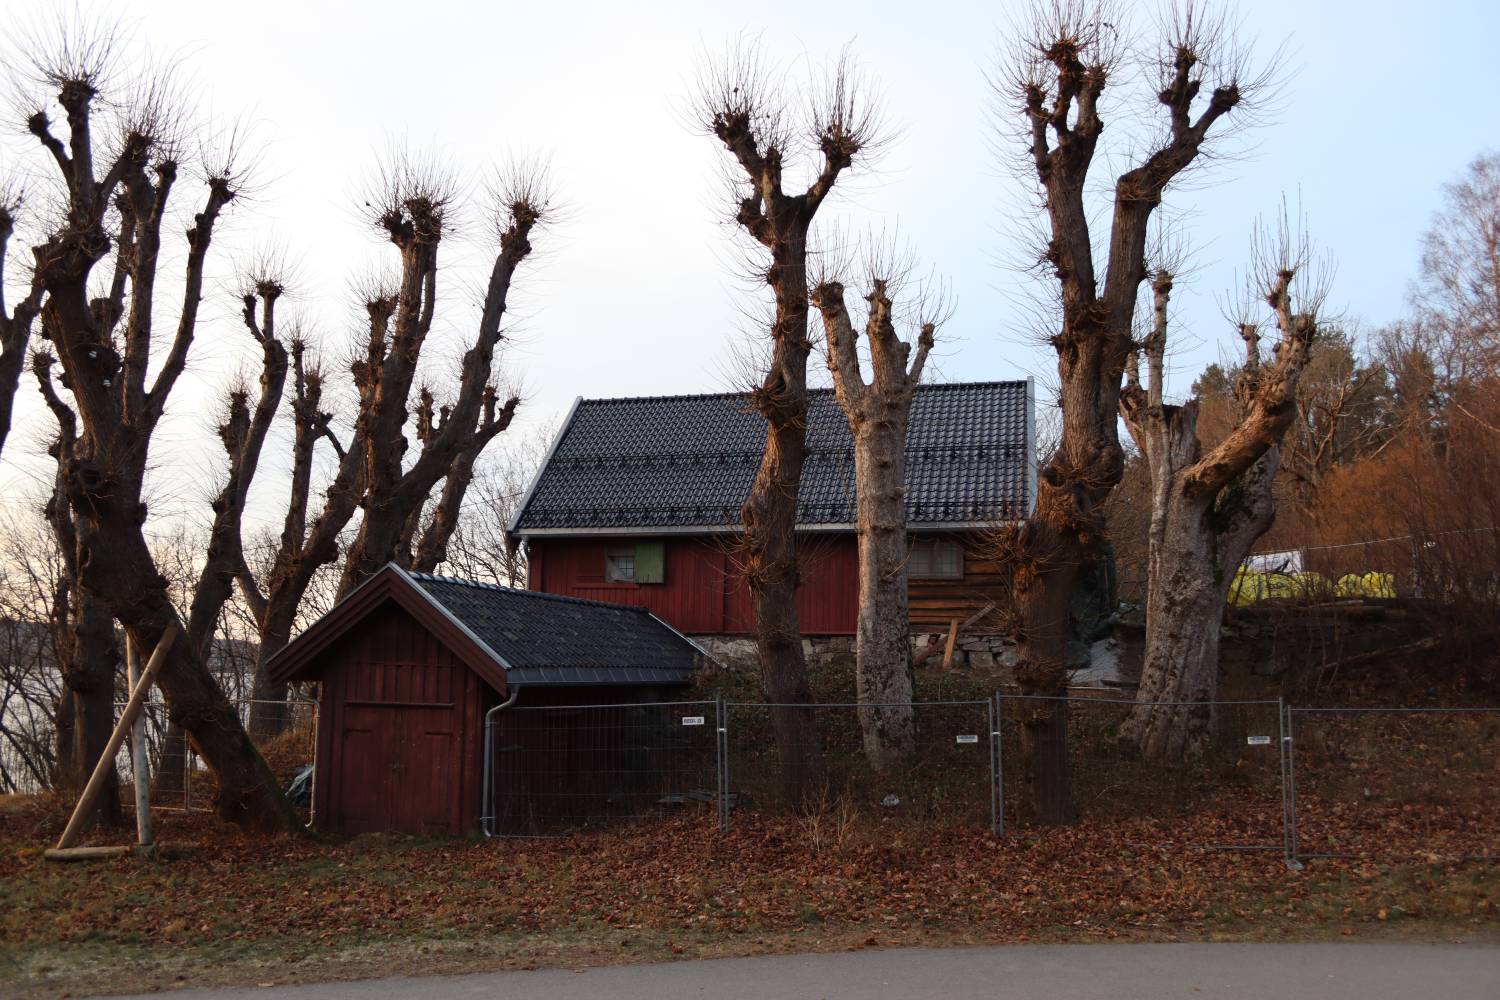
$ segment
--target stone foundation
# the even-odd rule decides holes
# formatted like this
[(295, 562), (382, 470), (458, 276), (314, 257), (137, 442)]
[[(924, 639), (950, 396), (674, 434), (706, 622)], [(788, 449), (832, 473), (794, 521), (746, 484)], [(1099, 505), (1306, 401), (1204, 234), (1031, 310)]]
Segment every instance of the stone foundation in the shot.
[[(1011, 667), (1015, 661), (1014, 644), (1002, 637), (991, 635), (960, 635), (955, 645), (951, 666), (956, 669), (987, 669)], [(755, 670), (757, 656), (755, 642), (749, 637), (713, 635), (698, 635), (690, 637), (728, 670)], [(809, 636), (802, 639), (804, 655), (811, 664), (823, 664), (846, 660), (852, 664), (855, 645), (853, 636)], [(946, 634), (917, 633), (911, 637), (914, 654), (933, 641), (940, 650), (924, 662), (922, 670), (941, 666)]]
[[(950, 669), (979, 671), (997, 674), (1000, 681), (1007, 681), (1017, 659), (1013, 642), (1004, 637), (991, 634), (960, 634), (956, 641)], [(1121, 643), (1112, 637), (1092, 643), (1085, 662), (1075, 665), (1074, 686), (1114, 686), (1120, 683)], [(742, 636), (698, 635), (690, 637), (728, 671), (754, 673), (757, 669), (757, 653), (754, 639)], [(802, 638), (804, 655), (811, 666), (847, 665), (853, 669), (855, 640), (853, 636), (810, 636)], [(915, 633), (911, 639), (914, 654), (935, 641), (939, 650), (918, 667), (923, 671), (941, 668), (945, 633)]]

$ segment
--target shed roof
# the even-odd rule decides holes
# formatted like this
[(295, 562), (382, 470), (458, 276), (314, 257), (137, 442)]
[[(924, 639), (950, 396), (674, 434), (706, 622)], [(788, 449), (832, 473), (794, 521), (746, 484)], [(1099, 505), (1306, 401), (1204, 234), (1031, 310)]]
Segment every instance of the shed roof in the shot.
[[(754, 480), (764, 447), (766, 424), (744, 393), (707, 395), (578, 400), (512, 524), (512, 533), (523, 535), (574, 531), (676, 529), (731, 530), (740, 524), (740, 510)], [(1033, 420), (1029, 381), (921, 385), (916, 391), (906, 440), (908, 524), (933, 528), (1017, 519), (1028, 513), (1032, 491)], [(810, 391), (806, 461), (799, 499), (799, 524), (813, 529), (853, 526), (855, 495), (853, 444), (847, 422), (831, 388)]]
[(447, 643), (497, 691), (513, 684), (528, 686), (686, 684), (698, 665), (701, 649), (646, 609), (507, 588), (490, 584), (411, 572), (389, 563), (269, 660), (268, 671), (274, 680), (314, 679), (321, 668), (317, 655), (388, 599), (396, 602)]

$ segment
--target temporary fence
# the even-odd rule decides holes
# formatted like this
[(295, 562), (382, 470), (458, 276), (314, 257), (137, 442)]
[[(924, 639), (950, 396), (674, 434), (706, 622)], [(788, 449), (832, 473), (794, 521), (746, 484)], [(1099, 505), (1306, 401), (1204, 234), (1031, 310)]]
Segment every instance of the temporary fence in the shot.
[[(165, 702), (147, 702), (143, 707), (152, 810), (165, 811), (211, 811), (218, 784), (182, 729), (172, 724)], [(316, 747), (317, 705), (312, 699), (296, 699), (283, 702), (246, 699), (230, 702), (283, 789), (290, 789), (294, 781), (314, 762)], [(117, 754), (116, 766), (122, 786), (134, 787), (135, 777), (131, 746), (129, 738)], [(251, 715), (258, 705), (273, 710), (279, 721), (276, 733), (256, 733), (250, 729)], [(122, 794), (122, 803), (133, 808), (135, 800), (133, 794)]]
[[(1021, 824), (1032, 822), (1030, 778), (1036, 769), (1023, 766), (1033, 749), (1028, 746), (1027, 730), (1060, 718), (1065, 721), (1065, 757), (1075, 809), (1084, 817), (1108, 821), (1148, 818), (1164, 822), (1150, 833), (1156, 841), (1223, 849), (1281, 851), (1285, 846), (1284, 750), (1282, 709), (1280, 701), (1154, 702), (1145, 707), (1133, 700), (1103, 697), (1060, 697), (999, 695), (1001, 761), (1014, 764), (1003, 771), (1002, 819)], [(1204, 747), (1185, 762), (1168, 766), (1143, 758), (1135, 743), (1126, 736), (1125, 725), (1132, 714), (1146, 707), (1196, 716), (1209, 733)], [(1181, 823), (1182, 818), (1211, 814), (1217, 823)]]
[(714, 701), (513, 707), (486, 722), (486, 793), (480, 821), (487, 834), (533, 836), (565, 829), (646, 817), (697, 806), (726, 810), (722, 781), (722, 704)]
[[(760, 811), (841, 812), (948, 825), (990, 826), (998, 822), (997, 769), (992, 741), (994, 704), (987, 700), (869, 704), (782, 704), (734, 703), (727, 705), (726, 762), (729, 793), (738, 809)], [(883, 733), (882, 743), (867, 748), (866, 731)]]
[[(484, 830), (500, 836), (546, 836), (672, 813), (699, 812), (705, 825), (728, 831), (737, 816), (786, 813), (841, 823), (868, 820), (983, 829), (1001, 837), (1033, 826), (1031, 777), (1036, 734), (1049, 718), (1065, 718), (1065, 760), (1074, 806), (1086, 821), (1120, 825), (1123, 837), (1151, 846), (1280, 852), (1291, 862), (1333, 855), (1500, 858), (1500, 709), (1361, 709), (1291, 708), (1279, 700), (1141, 703), (1124, 698), (997, 695), (987, 700), (878, 704), (778, 704), (714, 701), (506, 708), (487, 725)], [(1147, 708), (1185, 711), (1207, 730), (1206, 741), (1187, 763), (1165, 764), (1143, 758), (1129, 736), (1128, 719)], [(867, 746), (866, 734), (879, 728), (884, 740)]]
[(1500, 708), (1292, 708), (1288, 711), (1289, 803), (1294, 812), (1289, 822), (1289, 855), (1300, 858), (1364, 856), (1378, 846), (1380, 853), (1422, 857), (1500, 858)]

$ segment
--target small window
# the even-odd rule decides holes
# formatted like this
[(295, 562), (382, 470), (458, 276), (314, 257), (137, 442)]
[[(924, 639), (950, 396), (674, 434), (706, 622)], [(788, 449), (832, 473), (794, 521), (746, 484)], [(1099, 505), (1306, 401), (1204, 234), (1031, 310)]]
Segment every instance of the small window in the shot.
[(912, 541), (908, 570), (909, 577), (919, 579), (935, 579), (958, 580), (963, 578), (963, 550), (961, 544), (945, 539), (917, 538)]
[(635, 547), (609, 549), (606, 555), (605, 576), (607, 582), (635, 582)]
[(607, 582), (646, 584), (661, 584), (664, 579), (664, 543), (659, 540), (632, 545), (611, 547), (607, 550), (605, 561), (605, 578)]

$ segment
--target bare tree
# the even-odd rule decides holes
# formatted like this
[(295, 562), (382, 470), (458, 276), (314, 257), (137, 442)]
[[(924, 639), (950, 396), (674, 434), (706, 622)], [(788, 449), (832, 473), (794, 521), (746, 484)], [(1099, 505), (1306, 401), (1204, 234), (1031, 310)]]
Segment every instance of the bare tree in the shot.
[[(502, 396), (492, 380), (513, 278), (532, 250), (531, 235), (547, 219), (548, 201), (542, 170), (520, 167), (493, 191), (496, 244), (475, 339), (463, 358), (455, 401), (439, 407), (430, 388), (418, 389), (414, 431), (420, 447), (414, 459), (406, 459), (410, 401), (422, 353), (438, 304), (438, 249), (446, 233), (451, 197), (438, 174), (402, 158), (390, 166), (374, 201), (375, 223), (400, 253), (400, 272), (394, 288), (372, 288), (365, 304), (368, 324), (363, 353), (350, 366), (358, 396), (350, 444), (340, 444), (331, 428), (333, 416), (322, 409), (323, 372), (305, 363), (305, 346), (293, 345), (294, 433), (292, 490), (281, 538), (263, 589), (242, 559), (239, 580), (261, 629), (254, 697), (281, 702), (287, 691), (267, 679), (264, 664), (288, 642), (304, 597), (318, 570), (339, 558), (340, 536), (360, 507), (364, 514), (346, 550), (337, 593), (344, 595), (388, 562), (430, 570), (443, 560), (479, 455), (510, 423), (520, 399), (514, 392)], [(314, 450), (319, 440), (327, 440), (339, 457), (339, 469), (327, 490), (322, 511), (309, 526), (307, 520)], [(278, 728), (275, 710), (256, 706), (251, 725), (258, 732)], [(444, 487), (429, 520), (422, 522), (428, 498), (441, 480)]]
[[(71, 610), (56, 605), (71, 601), (68, 564), (45, 520), (30, 512), (9, 514), (0, 525), (0, 680), (0, 788), (15, 792), (66, 786), (72, 775), (58, 775), (59, 755), (75, 754), (76, 728), (62, 737), (58, 721), (72, 722), (69, 703), (74, 696), (65, 686), (64, 673), (58, 667), (68, 659), (57, 640), (70, 641), (70, 632), (55, 625), (71, 620)], [(100, 812), (115, 817), (117, 791), (106, 785)]]
[(834, 280), (824, 280), (813, 290), (812, 301), (823, 317), (829, 366), (833, 374), (835, 395), (848, 421), (854, 445), (859, 563), (859, 608), (857, 622), (856, 683), (866, 755), (875, 769), (882, 770), (900, 761), (914, 745), (913, 688), (908, 600), (906, 481), (906, 438), (913, 398), (934, 340), (937, 316), (919, 316), (915, 346), (898, 335), (888, 284), (891, 274), (877, 266), (871, 278), (865, 329), (872, 378), (867, 382), (862, 373), (857, 333), (845, 303), (845, 286)]
[(39, 310), (43, 289), (39, 280), (32, 281), (27, 295), (13, 307), (8, 307), (6, 300), (7, 269), (10, 241), (24, 203), (24, 196), (19, 187), (0, 185), (0, 454), (2, 454), (11, 424), (14, 398), (19, 382), (34, 322)]
[[(1034, 511), (1028, 519), (1001, 535), (998, 553), (1010, 569), (1019, 660), (1015, 675), (1024, 694), (1061, 697), (1067, 690), (1065, 659), (1072, 597), (1084, 570), (1099, 557), (1102, 539), (1101, 505), (1122, 475), (1124, 458), (1117, 431), (1119, 398), (1140, 288), (1148, 276), (1148, 229), (1169, 185), (1193, 164), (1222, 119), (1244, 106), (1254, 85), (1243, 77), (1238, 54), (1224, 47), (1231, 26), (1191, 4), (1165, 23), (1153, 92), (1166, 123), (1139, 160), (1114, 180), (1110, 226), (1103, 258), (1091, 232), (1087, 189), (1104, 128), (1102, 102), (1117, 66), (1128, 11), (1083, 0), (1040, 4), (1001, 83), (1002, 96), (1025, 119), (1027, 160), (1043, 192), (1048, 233), (1042, 261), (1058, 282), (1060, 325), (1049, 341), (1057, 353), (1063, 427), (1059, 445), (1041, 467)], [(1061, 823), (1076, 819), (1068, 764), (1066, 701), (1033, 700), (1022, 724), (1034, 813), (1040, 822)]]
[[(1254, 542), (1270, 527), (1275, 515), (1274, 483), (1281, 456), (1281, 441), (1296, 418), (1298, 381), (1305, 367), (1318, 326), (1317, 305), (1322, 292), (1315, 288), (1294, 298), (1292, 283), (1308, 265), (1306, 253), (1283, 238), (1278, 257), (1267, 260), (1269, 274), (1263, 292), (1280, 336), (1270, 361), (1261, 358), (1259, 325), (1246, 319), (1239, 324), (1247, 359), (1234, 385), (1239, 421), (1206, 455), (1197, 429), (1198, 399), (1174, 406), (1163, 401), (1164, 362), (1173, 274), (1161, 269), (1152, 276), (1154, 310), (1151, 328), (1132, 361), (1119, 409), (1149, 468), (1152, 488), (1145, 653), (1136, 706), (1121, 729), (1121, 739), (1135, 743), (1147, 759), (1173, 761), (1199, 756), (1207, 749), (1212, 730), (1220, 629), (1229, 587)], [(1147, 384), (1140, 385), (1139, 355), (1147, 362)]]
[[(556, 433), (556, 426), (551, 423), (535, 427), (515, 440), (476, 474), (469, 498), (447, 548), (443, 569), (462, 578), (494, 583), (515, 588), (527, 586), (528, 568), (525, 549), (507, 536), (508, 528)], [(506, 435), (509, 442), (515, 432)]]
[[(56, 706), (56, 752), (52, 787), (77, 792), (83, 788), (103, 752), (114, 727), (116, 683), (120, 659), (113, 616), (106, 602), (82, 585), (78, 525), (67, 495), (67, 472), (76, 452), (78, 432), (76, 415), (53, 393), (50, 370), (55, 361), (49, 353), (36, 352), (32, 364), (47, 402), (57, 418), (58, 434), (50, 450), (57, 463), (53, 492), (42, 511), (52, 530), (62, 572), (54, 576), (49, 623), (55, 660), (64, 684)], [(88, 822), (116, 827), (123, 823), (118, 776), (112, 767)]]
[[(109, 61), (108, 45), (69, 40), (58, 47), (59, 57), (36, 64), (41, 78), (66, 117), (66, 138), (55, 135), (48, 102), (38, 102), (26, 117), (27, 128), (50, 158), (67, 196), (58, 216), (45, 221), (46, 238), (34, 248), (34, 269), (45, 296), (41, 310), (42, 334), (56, 349), (66, 401), (52, 384), (49, 363), (37, 367), (44, 393), (54, 413), (72, 412), (78, 432), (61, 464), (61, 486), (73, 515), (79, 582), (105, 605), (142, 649), (152, 649), (169, 628), (182, 626), (164, 578), (155, 565), (142, 528), (148, 515), (143, 493), (150, 443), (196, 337), (206, 260), (220, 215), (238, 193), (233, 150), (217, 163), (203, 163), (204, 197), (186, 234), (187, 254), (175, 334), (150, 380), (163, 223), (181, 165), (171, 134), (162, 86), (147, 87), (138, 99), (121, 102), (99, 100)], [(296, 817), (192, 642), (175, 642), (158, 679), (172, 715), (186, 729), (219, 780), (218, 812), (222, 818), (258, 828), (294, 828)], [(95, 295), (94, 271), (107, 261), (110, 269)]]
[[(770, 260), (763, 273), (775, 300), (775, 316), (768, 332), (770, 356), (761, 381), (750, 393), (751, 403), (767, 422), (767, 442), (756, 477), (742, 509), (741, 563), (755, 614), (756, 640), (766, 698), (780, 707), (772, 713), (788, 794), (799, 802), (809, 792), (820, 755), (815, 724), (809, 710), (795, 707), (811, 702), (795, 599), (799, 580), (796, 530), (799, 491), (806, 451), (808, 332), (808, 234), (818, 211), (843, 173), (871, 151), (877, 141), (874, 109), (855, 82), (847, 59), (840, 59), (823, 94), (810, 99), (810, 116), (805, 125), (794, 122), (754, 48), (737, 47), (703, 76), (698, 92), (698, 119), (733, 157), (735, 221)], [(803, 153), (807, 145), (817, 165), (805, 189), (788, 191), (783, 181), (787, 155)]]

